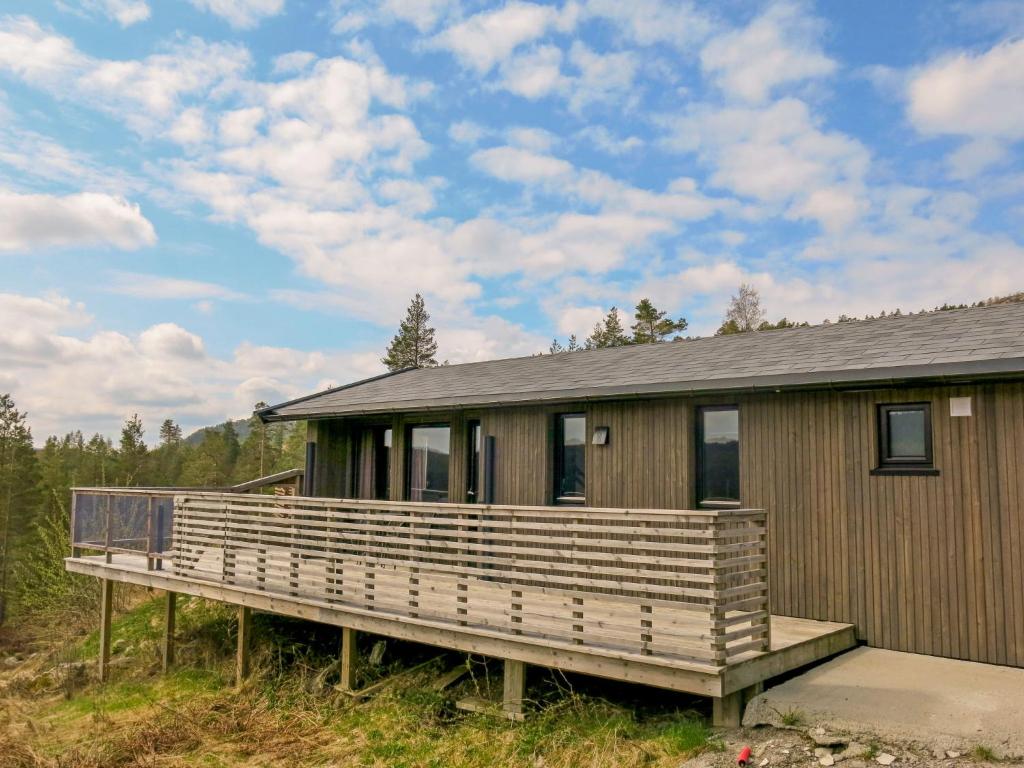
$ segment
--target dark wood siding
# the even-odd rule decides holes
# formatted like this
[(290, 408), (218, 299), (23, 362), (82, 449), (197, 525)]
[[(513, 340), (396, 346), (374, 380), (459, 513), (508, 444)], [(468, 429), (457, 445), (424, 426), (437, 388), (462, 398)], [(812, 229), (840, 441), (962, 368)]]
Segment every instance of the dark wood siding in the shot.
[[(695, 405), (737, 403), (740, 408), (742, 504), (768, 510), (770, 529), (771, 605), (776, 614), (855, 623), (859, 637), (874, 646), (1024, 667), (1024, 383), (1004, 383), (973, 386), (838, 392), (791, 392), (736, 396), (573, 403), (557, 406), (525, 406), (394, 418), (393, 499), (403, 498), (405, 427), (412, 422), (445, 421), (452, 424), (451, 499), (465, 499), (465, 419), (480, 418), (484, 435), (495, 436), (495, 503), (539, 505), (552, 503), (552, 429), (557, 412), (585, 412), (589, 436), (598, 425), (610, 427), (608, 445), (587, 447), (587, 505), (602, 507), (686, 509), (694, 504), (693, 414)], [(879, 403), (931, 401), (936, 476), (872, 476), (877, 460), (876, 408)], [(351, 452), (342, 422), (318, 428), (321, 461), (344, 461)], [(337, 495), (346, 472), (320, 467), (325, 495)], [(950, 417), (949, 397), (971, 396), (973, 411), (971, 417)]]

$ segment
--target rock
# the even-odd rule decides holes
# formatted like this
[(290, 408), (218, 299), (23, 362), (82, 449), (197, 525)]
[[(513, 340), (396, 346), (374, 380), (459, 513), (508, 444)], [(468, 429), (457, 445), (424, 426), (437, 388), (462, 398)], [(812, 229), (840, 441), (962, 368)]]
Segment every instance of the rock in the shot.
[(890, 754), (886, 753), (882, 753), (876, 756), (875, 761), (879, 764), (885, 766), (892, 765), (896, 761), (896, 757)]
[(113, 642), (111, 649), (112, 654), (119, 654), (123, 653), (126, 649), (128, 645), (127, 641), (122, 638), (120, 638)]
[(768, 765), (769, 765), (770, 761), (769, 758), (765, 757), (759, 762), (759, 768), (763, 768)]
[(962, 753), (958, 751), (948, 750), (945, 753), (945, 757), (952, 759), (959, 758)]
[(867, 750), (867, 748), (864, 744), (854, 741), (848, 743), (845, 749), (841, 754), (843, 759), (857, 758), (864, 754)]
[(823, 766), (834, 766), (836, 762), (834, 756), (830, 753), (829, 753), (819, 758), (819, 764)]
[(809, 734), (814, 742), (818, 745), (824, 747), (844, 746), (847, 742), (846, 738), (833, 734), (828, 733), (822, 728), (818, 728)]

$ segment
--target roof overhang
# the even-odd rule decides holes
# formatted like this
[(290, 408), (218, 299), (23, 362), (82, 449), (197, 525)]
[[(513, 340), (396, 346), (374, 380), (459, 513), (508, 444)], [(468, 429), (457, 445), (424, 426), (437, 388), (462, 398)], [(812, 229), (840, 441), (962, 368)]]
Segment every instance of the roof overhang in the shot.
[[(671, 397), (682, 395), (691, 396), (720, 393), (742, 393), (801, 390), (832, 390), (873, 389), (912, 385), (952, 385), (990, 381), (1024, 379), (1024, 358), (997, 359), (869, 369), (815, 371), (751, 377), (644, 384), (629, 386), (588, 387), (515, 393), (495, 393), (426, 399), (357, 403), (341, 408), (318, 409), (312, 406), (317, 397), (394, 375), (389, 373), (259, 410), (255, 413), (264, 422), (312, 420), (393, 413), (406, 413), (471, 408), (480, 408), (580, 401)], [(302, 409), (292, 408), (302, 403), (309, 403), (310, 407)], [(276, 413), (282, 408), (290, 408), (287, 414)]]

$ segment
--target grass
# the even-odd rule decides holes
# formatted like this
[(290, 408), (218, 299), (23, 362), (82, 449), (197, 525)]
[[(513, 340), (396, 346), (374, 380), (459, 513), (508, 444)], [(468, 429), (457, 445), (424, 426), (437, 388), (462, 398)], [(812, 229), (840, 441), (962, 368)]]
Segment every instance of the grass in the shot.
[[(627, 707), (573, 690), (564, 679), (537, 674), (530, 687), (535, 709), (523, 724), (512, 724), (500, 718), (460, 713), (453, 704), (465, 694), (488, 694), (501, 685), (500, 664), (472, 663), (472, 674), (453, 690), (436, 693), (429, 684), (460, 658), (454, 655), (410, 674), (388, 677), (436, 655), (437, 651), (388, 641), (384, 662), (375, 668), (363, 668), (361, 685), (383, 678), (392, 681), (373, 698), (358, 702), (323, 685), (319, 675), (336, 654), (337, 632), (329, 627), (257, 615), (255, 675), (240, 691), (231, 687), (233, 613), (195, 599), (182, 602), (179, 614), (178, 670), (167, 676), (159, 675), (158, 650), (163, 610), (163, 598), (146, 602), (115, 620), (112, 635), (123, 655), (112, 683), (102, 686), (91, 682), (64, 701), (58, 692), (17, 701), (17, 713), (0, 726), (0, 748), (5, 768), (122, 768), (158, 765), (164, 767), (249, 768), (253, 766), (364, 766), (368, 768), (479, 768), (496, 765), (527, 768), (628, 768), (677, 766), (685, 758), (722, 747), (701, 714), (684, 708), (667, 711), (654, 706)], [(95, 637), (81, 639), (75, 651), (83, 657), (99, 648)]]
[(802, 710), (795, 708), (791, 708), (783, 712), (778, 710), (774, 710), (779, 717), (781, 724), (788, 727), (799, 727), (805, 722), (806, 718)]
[(980, 762), (998, 762), (998, 757), (994, 751), (994, 750), (987, 746), (979, 744), (974, 747), (970, 753), (972, 758)]

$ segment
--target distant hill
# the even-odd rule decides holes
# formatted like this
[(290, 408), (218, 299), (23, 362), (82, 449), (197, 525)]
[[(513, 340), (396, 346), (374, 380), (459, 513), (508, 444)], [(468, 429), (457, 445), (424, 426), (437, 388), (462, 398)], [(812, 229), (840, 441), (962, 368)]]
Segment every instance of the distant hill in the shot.
[[(200, 428), (188, 435), (185, 439), (185, 443), (194, 446), (201, 444), (205, 437), (205, 429), (211, 429), (222, 432), (228, 421), (209, 427)], [(230, 420), (233, 425), (238, 436), (240, 442), (244, 440), (250, 431), (250, 427), (248, 419)]]

